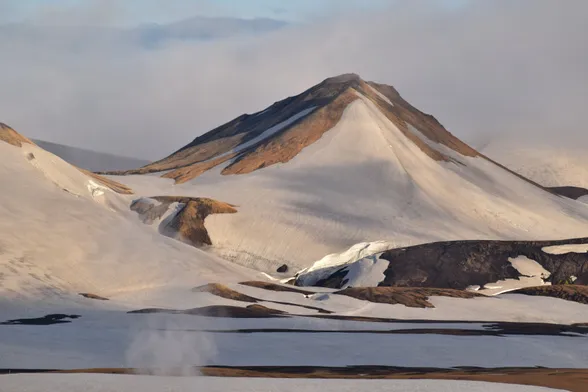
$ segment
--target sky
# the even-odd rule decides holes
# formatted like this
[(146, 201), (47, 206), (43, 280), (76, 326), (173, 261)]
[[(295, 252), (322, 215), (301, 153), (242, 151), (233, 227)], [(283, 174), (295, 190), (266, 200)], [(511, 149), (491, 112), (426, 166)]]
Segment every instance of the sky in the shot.
[[(169, 23), (194, 15), (235, 17), (240, 18), (271, 18), (294, 22), (299, 22), (331, 14), (360, 10), (365, 11), (385, 8), (397, 0), (298, 0), (294, 1), (274, 0), (0, 0), (0, 23), (31, 22), (42, 20), (47, 24), (49, 16), (58, 16), (59, 23), (76, 23), (72, 20), (75, 15), (83, 22), (93, 19), (93, 24), (103, 25), (130, 26), (146, 23)], [(468, 0), (436, 0), (448, 8), (462, 6)], [(65, 16), (69, 16), (71, 20), (65, 21)]]
[[(518, 0), (462, 1), (403, 0), (380, 2), (335, 0), (316, 1), (226, 0), (207, 1), (161, 0), (24, 0), (12, 1), (0, 0), (0, 14), (6, 21), (28, 20), (24, 25), (0, 28), (0, 120), (29, 137), (128, 156), (150, 159), (162, 158), (200, 135), (244, 113), (259, 112), (276, 101), (299, 93), (328, 77), (353, 71), (364, 78), (395, 86), (410, 103), (440, 120), (453, 134), (474, 145), (496, 139), (516, 137), (524, 142), (569, 143), (585, 149), (588, 145), (584, 114), (588, 101), (588, 28), (585, 23), (588, 7), (586, 0)], [(148, 49), (138, 41), (82, 27), (93, 26), (132, 26), (143, 23), (158, 23), (201, 15), (233, 16), (239, 18), (268, 16), (278, 18), (295, 22), (284, 28), (252, 34), (229, 34), (213, 41), (171, 39)], [(45, 25), (77, 27), (55, 29)]]

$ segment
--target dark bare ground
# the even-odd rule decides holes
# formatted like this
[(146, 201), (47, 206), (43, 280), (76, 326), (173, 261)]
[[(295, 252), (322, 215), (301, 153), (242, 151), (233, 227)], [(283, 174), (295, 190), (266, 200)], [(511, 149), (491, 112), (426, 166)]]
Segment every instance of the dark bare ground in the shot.
[(284, 312), (263, 306), (263, 305), (254, 304), (246, 307), (231, 306), (225, 305), (215, 305), (197, 308), (182, 310), (155, 308), (148, 308), (126, 312), (130, 314), (151, 314), (155, 313), (172, 314), (181, 314), (214, 317), (239, 318), (270, 318), (286, 316), (288, 315)]
[(100, 296), (95, 294), (89, 293), (80, 293), (78, 294), (86, 298), (98, 300), (109, 300), (108, 298)]
[(402, 304), (409, 307), (428, 308), (434, 308), (433, 304), (428, 301), (430, 296), (442, 296), (456, 298), (465, 298), (484, 297), (482, 294), (461, 290), (417, 287), (358, 287), (354, 288), (348, 288), (336, 292), (333, 294), (343, 295), (358, 299), (376, 303), (395, 304)]
[(588, 286), (584, 285), (545, 285), (547, 286), (530, 287), (516, 290), (510, 293), (522, 294), (536, 296), (545, 296), (563, 299), (565, 300), (572, 301), (584, 304), (588, 304)]
[(217, 283), (212, 283), (194, 288), (192, 291), (197, 292), (207, 292), (223, 298), (252, 303), (264, 302), (298, 307), (313, 310), (323, 314), (331, 314), (332, 312), (322, 308), (306, 305), (304, 305), (287, 302), (256, 298), (238, 292), (224, 285)]
[(300, 289), (293, 286), (292, 287), (263, 281), (247, 281), (239, 283), (239, 284), (247, 286), (259, 288), (272, 291), (283, 292), (290, 292), (299, 293), (305, 295), (311, 295), (316, 293), (316, 292)]
[(0, 325), (31, 325), (44, 326), (56, 324), (70, 323), (71, 321), (65, 319), (76, 319), (80, 317), (79, 315), (53, 314), (50, 314), (45, 316), (37, 318), (26, 318), (9, 320), (4, 322), (0, 323)]

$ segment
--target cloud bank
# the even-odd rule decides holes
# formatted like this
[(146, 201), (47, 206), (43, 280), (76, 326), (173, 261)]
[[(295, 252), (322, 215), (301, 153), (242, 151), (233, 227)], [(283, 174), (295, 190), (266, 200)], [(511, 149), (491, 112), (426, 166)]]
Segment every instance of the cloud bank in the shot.
[(585, 24), (588, 2), (581, 0), (496, 0), (491, 2), (471, 2), (469, 6), (450, 11), (424, 1), (396, 2), (387, 9), (371, 13), (338, 13), (274, 32), (212, 41), (171, 40), (154, 48), (146, 48), (131, 40), (113, 39), (95, 29), (56, 28), (42, 34), (26, 25), (2, 29), (0, 33), (0, 119), (28, 136), (112, 153), (151, 159), (160, 158), (188, 143), (195, 137), (241, 114), (261, 110), (276, 101), (298, 93), (332, 75), (354, 71), (366, 79), (394, 85), (412, 104), (435, 116), (453, 133), (476, 145), (503, 135), (588, 145), (588, 133), (584, 131), (583, 111), (588, 102), (588, 29)]

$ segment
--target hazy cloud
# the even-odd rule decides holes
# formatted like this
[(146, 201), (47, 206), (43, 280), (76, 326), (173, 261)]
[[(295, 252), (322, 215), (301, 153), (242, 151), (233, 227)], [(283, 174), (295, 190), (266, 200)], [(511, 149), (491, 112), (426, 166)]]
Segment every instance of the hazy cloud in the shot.
[(366, 79), (395, 85), (406, 98), (422, 110), (433, 114), (456, 135), (477, 143), (499, 133), (558, 139), (588, 144), (588, 133), (583, 131), (583, 113), (588, 102), (588, 47), (585, 17), (588, 13), (588, 2), (581, 0), (497, 0), (472, 2), (470, 6), (451, 11), (424, 1), (400, 2), (384, 11), (326, 16), (309, 24), (290, 27), (273, 33), (207, 42), (171, 41), (152, 50), (125, 41), (98, 39), (95, 32), (81, 38), (76, 32), (40, 38), (23, 28), (0, 33), (0, 87), (0, 119), (28, 136), (126, 155), (158, 159), (189, 142), (196, 136), (243, 113), (261, 110), (275, 101), (300, 92), (328, 76), (346, 72), (356, 72)]

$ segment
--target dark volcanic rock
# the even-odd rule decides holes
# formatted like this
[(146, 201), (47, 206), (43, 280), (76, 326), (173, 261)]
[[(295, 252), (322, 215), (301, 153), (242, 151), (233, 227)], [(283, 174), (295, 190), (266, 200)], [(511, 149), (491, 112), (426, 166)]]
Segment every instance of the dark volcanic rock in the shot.
[(57, 324), (70, 323), (71, 321), (65, 319), (76, 319), (81, 316), (78, 315), (54, 314), (50, 314), (45, 316), (37, 318), (29, 318), (9, 320), (5, 322), (0, 323), (0, 325), (39, 325), (44, 326), (48, 325)]
[(385, 280), (379, 285), (386, 286), (406, 286), (437, 287), (463, 289), (470, 285), (480, 285), (505, 279), (516, 279), (521, 275), (511, 264), (508, 259), (523, 256), (535, 261), (552, 274), (548, 280), (555, 283), (567, 280), (572, 276), (576, 276), (578, 285), (588, 281), (588, 253), (549, 254), (543, 251), (543, 247), (556, 245), (588, 243), (588, 238), (557, 241), (464, 241), (440, 242), (386, 251), (380, 257), (391, 262), (385, 272)]
[(553, 187), (547, 188), (552, 192), (559, 195), (576, 200), (584, 196), (588, 195), (588, 189), (572, 186), (564, 186), (560, 187)]
[[(521, 275), (510, 263), (509, 258), (524, 256), (538, 263), (552, 275), (545, 280), (556, 284), (569, 282), (572, 276), (577, 278), (574, 284), (588, 284), (588, 253), (549, 254), (541, 249), (548, 246), (588, 243), (588, 238), (552, 241), (484, 241), (480, 240), (439, 242), (388, 250), (379, 257), (390, 262), (384, 273), (385, 277), (379, 286), (425, 287), (448, 288), (462, 290), (471, 285), (483, 285), (506, 279), (518, 279)], [(348, 266), (344, 266), (317, 282), (316, 286), (335, 288), (342, 288), (347, 281)]]
[(288, 272), (288, 268), (289, 269), (287, 265), (285, 264), (281, 265), (279, 268), (278, 267), (276, 271), (279, 273), (284, 273)]

